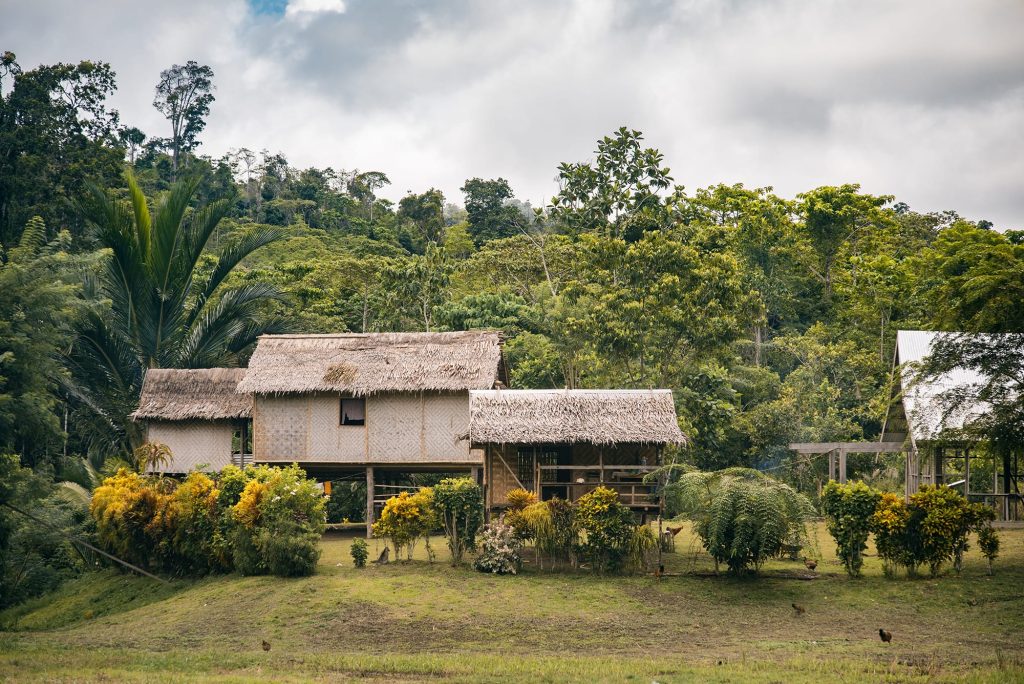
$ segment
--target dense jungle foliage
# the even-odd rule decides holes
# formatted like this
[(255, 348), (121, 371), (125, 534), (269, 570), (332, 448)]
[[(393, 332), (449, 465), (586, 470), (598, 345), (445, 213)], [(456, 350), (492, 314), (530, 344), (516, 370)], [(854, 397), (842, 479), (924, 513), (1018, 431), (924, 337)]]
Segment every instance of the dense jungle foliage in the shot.
[[(503, 330), (512, 387), (671, 387), (689, 446), (668, 456), (706, 471), (736, 466), (768, 470), (802, 492), (814, 492), (824, 474), (821, 460), (798, 460), (784, 446), (791, 441), (876, 439), (890, 399), (890, 371), (897, 328), (1014, 332), (1024, 329), (1024, 232), (945, 212), (918, 212), (894, 196), (866, 194), (856, 183), (812, 188), (792, 198), (738, 184), (686, 189), (674, 181), (667, 160), (637, 131), (624, 127), (599, 140), (591, 159), (559, 164), (550, 202), (537, 208), (518, 200), (506, 179), (468, 178), (456, 198), (427, 187), (393, 202), (379, 195), (390, 182), (384, 171), (345, 168), (295, 168), (283, 151), (237, 149), (218, 159), (198, 154), (205, 119), (214, 103), (212, 69), (190, 62), (161, 73), (153, 103), (168, 119), (169, 138), (126, 125), (109, 103), (117, 78), (109, 64), (88, 61), (23, 69), (8, 51), (0, 57), (0, 447), (50, 481), (75, 481), (87, 490), (122, 465), (134, 466), (139, 437), (127, 415), (134, 409), (145, 368), (244, 365), (260, 332), (415, 331), (491, 328)], [(852, 456), (850, 474), (885, 490), (897, 486), (901, 472), (887, 456)], [(1005, 424), (1015, 424), (1020, 394), (1011, 386)]]

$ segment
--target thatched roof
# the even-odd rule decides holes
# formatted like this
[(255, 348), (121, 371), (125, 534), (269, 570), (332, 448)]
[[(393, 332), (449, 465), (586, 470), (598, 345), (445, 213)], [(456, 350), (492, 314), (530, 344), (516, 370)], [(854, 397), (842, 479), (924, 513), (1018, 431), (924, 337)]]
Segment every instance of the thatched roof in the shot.
[(151, 369), (147, 371), (141, 394), (139, 408), (131, 416), (136, 420), (166, 420), (171, 421), (251, 418), (253, 402), (251, 395), (236, 393), (236, 387), (247, 371), (243, 368), (214, 368), (210, 369)]
[(470, 392), (470, 441), (475, 444), (534, 443), (588, 443), (595, 444), (632, 443), (681, 444), (687, 440), (679, 429), (671, 390), (499, 390)]
[(383, 392), (458, 391), (491, 388), (498, 377), (501, 363), (501, 338), (499, 332), (483, 331), (430, 333), (389, 333), (261, 336), (250, 360), (248, 372), (237, 390), (260, 394), (322, 392), (343, 392), (361, 396)]

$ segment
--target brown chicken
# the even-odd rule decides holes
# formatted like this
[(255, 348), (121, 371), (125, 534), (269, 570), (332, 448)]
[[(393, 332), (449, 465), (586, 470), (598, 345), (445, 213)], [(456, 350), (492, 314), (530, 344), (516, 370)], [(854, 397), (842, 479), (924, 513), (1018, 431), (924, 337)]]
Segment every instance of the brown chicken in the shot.
[(673, 536), (677, 536), (679, 532), (684, 528), (681, 524), (680, 526), (674, 527), (670, 527), (672, 526), (667, 527), (667, 531), (671, 533)]
[(892, 633), (881, 628), (877, 631), (879, 631), (879, 635), (882, 642), (886, 643), (890, 643), (892, 640)]
[(802, 615), (807, 611), (804, 607), (795, 603), (791, 603), (792, 606), (797, 616)]
[(268, 641), (264, 640), (262, 642), (262, 648), (264, 651), (268, 651), (271, 649), (271, 645)]
[(809, 559), (805, 557), (804, 559), (804, 563), (808, 570), (815, 571), (817, 566), (817, 560)]

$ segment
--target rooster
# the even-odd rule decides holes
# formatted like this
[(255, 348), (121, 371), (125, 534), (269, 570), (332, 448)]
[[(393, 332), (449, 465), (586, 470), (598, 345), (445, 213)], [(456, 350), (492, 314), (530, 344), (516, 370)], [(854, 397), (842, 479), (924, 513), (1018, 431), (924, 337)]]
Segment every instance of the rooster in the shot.
[(262, 640), (262, 648), (264, 651), (268, 651), (271, 649), (271, 645), (268, 641), (264, 640)]
[(812, 559), (805, 558), (804, 559), (804, 563), (808, 570), (815, 571), (817, 566), (817, 561)]
[(892, 633), (884, 629), (881, 628), (878, 630), (881, 641), (885, 643), (890, 643), (892, 640)]
[(681, 526), (674, 527), (668, 526), (666, 531), (671, 532), (672, 536), (677, 536), (684, 526), (680, 525)]
[(795, 603), (791, 603), (796, 615), (803, 615), (806, 611), (805, 607)]

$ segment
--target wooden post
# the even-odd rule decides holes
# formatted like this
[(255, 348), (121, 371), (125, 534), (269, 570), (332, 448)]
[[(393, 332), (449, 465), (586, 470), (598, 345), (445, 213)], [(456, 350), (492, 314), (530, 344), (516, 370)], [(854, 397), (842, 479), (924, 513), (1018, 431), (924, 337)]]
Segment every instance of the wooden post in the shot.
[(836, 480), (836, 457), (835, 452), (831, 451), (828, 454), (828, 477), (830, 481)]
[(846, 484), (847, 480), (847, 454), (845, 449), (839, 449), (839, 480), (840, 484)]
[(969, 500), (970, 488), (970, 449), (969, 447), (963, 450), (964, 458), (964, 498)]
[(372, 527), (375, 513), (374, 508), (375, 489), (374, 480), (374, 470), (372, 466), (367, 466), (366, 471), (367, 497), (366, 502), (366, 536), (368, 539), (373, 537)]

